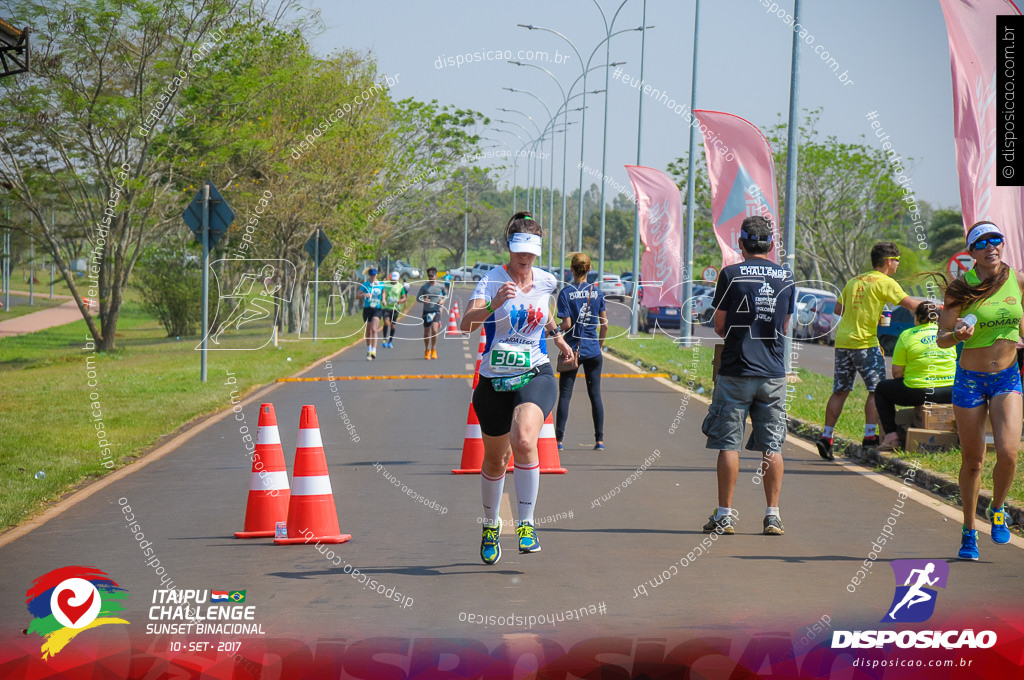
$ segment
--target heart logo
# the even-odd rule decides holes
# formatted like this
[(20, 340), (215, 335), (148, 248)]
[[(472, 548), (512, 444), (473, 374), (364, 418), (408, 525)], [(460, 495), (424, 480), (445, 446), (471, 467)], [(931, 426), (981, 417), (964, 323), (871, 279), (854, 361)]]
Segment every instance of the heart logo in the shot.
[(89, 596), (85, 603), (77, 606), (70, 604), (70, 600), (77, 594), (72, 590), (68, 589), (58, 593), (57, 599), (59, 608), (70, 621), (74, 625), (88, 612), (92, 605), (95, 595), (95, 591), (90, 591)]

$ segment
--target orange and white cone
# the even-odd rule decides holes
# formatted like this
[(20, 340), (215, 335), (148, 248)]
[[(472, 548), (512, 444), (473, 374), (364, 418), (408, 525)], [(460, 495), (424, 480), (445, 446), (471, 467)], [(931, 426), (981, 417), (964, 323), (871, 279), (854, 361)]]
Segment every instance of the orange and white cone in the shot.
[(234, 534), (236, 538), (261, 538), (274, 536), (277, 522), (286, 520), (288, 514), (290, 495), (285, 459), (282, 447), (274, 408), (271, 403), (262, 403), (260, 407), (257, 436), (253, 460), (247, 506), (243, 530)]
[(479, 382), (480, 374), (480, 369), (484, 352), (486, 347), (485, 334), (483, 328), (481, 328), (480, 341), (478, 346), (476, 363), (472, 387), (475, 390)]
[(484, 455), (484, 447), (480, 425), (472, 401), (469, 406), (464, 444), (460, 468), (451, 470), (453, 474), (477, 474), (481, 472)]
[(538, 441), (538, 455), (542, 474), (564, 474), (568, 471), (561, 466), (555, 434), (554, 424), (552, 414), (549, 413), (542, 427)]
[(461, 337), (462, 333), (459, 329), (454, 308), (450, 313), (448, 327), (446, 333), (446, 337)]
[(461, 314), (457, 300), (455, 300), (453, 306), (453, 311), (455, 315), (457, 321), (461, 322)]
[(285, 545), (306, 543), (312, 540), (325, 544), (342, 543), (351, 539), (351, 535), (340, 533), (338, 518), (315, 408), (311, 405), (304, 405), (301, 412), (290, 500), (287, 519), (287, 538), (274, 539), (275, 544)]

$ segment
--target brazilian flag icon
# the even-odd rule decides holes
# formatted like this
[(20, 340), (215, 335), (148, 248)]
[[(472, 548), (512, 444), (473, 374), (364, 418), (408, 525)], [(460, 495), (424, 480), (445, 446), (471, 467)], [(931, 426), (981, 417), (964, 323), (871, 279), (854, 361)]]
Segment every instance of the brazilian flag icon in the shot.
[(246, 594), (246, 590), (242, 590), (240, 591), (230, 591), (228, 597), (231, 602), (237, 603), (241, 603), (245, 601)]

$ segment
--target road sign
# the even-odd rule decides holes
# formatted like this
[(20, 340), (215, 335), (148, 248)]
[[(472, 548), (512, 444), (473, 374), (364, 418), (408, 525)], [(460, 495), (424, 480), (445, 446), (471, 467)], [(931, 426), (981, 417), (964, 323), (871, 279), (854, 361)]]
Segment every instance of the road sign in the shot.
[(702, 277), (706, 282), (715, 282), (719, 273), (717, 268), (713, 266), (708, 266), (703, 270)]
[(321, 264), (332, 248), (332, 244), (321, 229), (318, 228), (313, 236), (305, 243), (305, 250), (314, 261), (317, 266)]
[[(227, 230), (234, 218), (234, 213), (213, 184), (209, 182), (209, 248), (213, 248)], [(204, 191), (201, 189), (183, 214), (183, 218), (189, 228), (195, 234), (197, 242), (202, 243), (203, 209)]]
[(968, 252), (965, 251), (954, 254), (947, 262), (947, 271), (950, 275), (951, 279), (955, 279), (962, 274), (968, 271), (973, 267), (974, 259), (970, 256)]

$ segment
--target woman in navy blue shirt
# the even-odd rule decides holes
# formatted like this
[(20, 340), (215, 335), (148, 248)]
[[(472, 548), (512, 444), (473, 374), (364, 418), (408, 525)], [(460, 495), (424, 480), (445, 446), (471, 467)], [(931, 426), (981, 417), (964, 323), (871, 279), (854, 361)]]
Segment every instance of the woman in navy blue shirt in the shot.
[(557, 311), (567, 343), (580, 354), (577, 368), (559, 373), (559, 395), (555, 428), (559, 451), (563, 448), (563, 440), (573, 389), (579, 366), (583, 367), (593, 415), (595, 438), (594, 450), (604, 450), (603, 436), (604, 412), (600, 389), (600, 382), (603, 359), (602, 350), (608, 327), (604, 296), (595, 284), (587, 284), (587, 275), (591, 268), (591, 258), (583, 253), (577, 253), (572, 257), (571, 267), (575, 281), (563, 289), (558, 296)]

